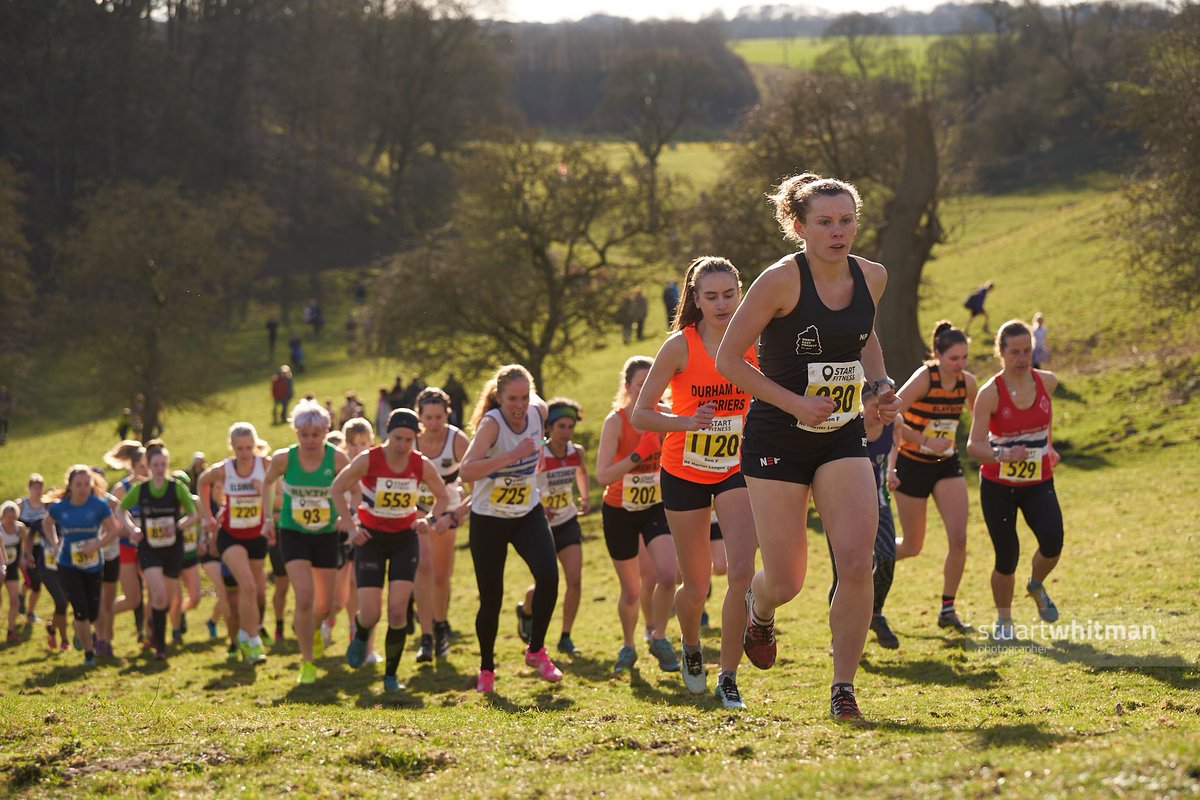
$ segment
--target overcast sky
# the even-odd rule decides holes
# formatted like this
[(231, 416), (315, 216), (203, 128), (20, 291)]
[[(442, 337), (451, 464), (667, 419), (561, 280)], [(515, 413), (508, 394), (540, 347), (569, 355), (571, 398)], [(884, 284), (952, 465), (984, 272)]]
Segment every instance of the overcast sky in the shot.
[[(677, 18), (696, 20), (720, 9), (729, 19), (737, 15), (738, 10), (749, 5), (758, 6), (745, 0), (493, 0), (480, 11), (496, 18), (518, 21), (552, 22), (577, 19), (598, 13), (634, 19), (659, 18)], [(940, 0), (856, 0), (851, 5), (810, 2), (802, 4), (813, 9), (826, 8), (833, 16), (850, 11), (870, 13), (896, 6), (917, 10), (926, 10), (935, 6)]]

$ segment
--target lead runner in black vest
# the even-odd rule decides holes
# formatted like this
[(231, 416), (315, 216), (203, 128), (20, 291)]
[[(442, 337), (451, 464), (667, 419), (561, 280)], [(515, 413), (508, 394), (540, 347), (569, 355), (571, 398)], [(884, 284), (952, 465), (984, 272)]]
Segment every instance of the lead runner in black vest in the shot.
[[(877, 414), (885, 425), (894, 419), (899, 407), (874, 330), (875, 311), (888, 277), (883, 265), (850, 255), (862, 203), (853, 185), (806, 173), (785, 180), (772, 198), (783, 235), (803, 248), (768, 268), (753, 284), (726, 330), (715, 362), (719, 371), (754, 397), (746, 422), (741, 468), (749, 490), (764, 566), (756, 573), (746, 597), (748, 614), (743, 647), (754, 666), (767, 669), (775, 663), (774, 610), (799, 594), (807, 570), (806, 509), (810, 490), (833, 551), (840, 579), (830, 609), (834, 664), (830, 711), (838, 719), (861, 718), (852, 689), (872, 613), (872, 552), (877, 524), (876, 488), (868, 455), (860, 394), (866, 380), (880, 397)], [(742, 355), (757, 339), (759, 368), (746, 363)]]

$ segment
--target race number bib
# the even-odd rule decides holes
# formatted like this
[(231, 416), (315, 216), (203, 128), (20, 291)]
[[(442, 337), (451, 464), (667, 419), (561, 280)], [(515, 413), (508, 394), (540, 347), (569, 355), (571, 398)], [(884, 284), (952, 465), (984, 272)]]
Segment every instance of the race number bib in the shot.
[[(947, 439), (954, 443), (958, 424), (958, 419), (944, 419), (942, 420), (931, 420), (923, 430), (923, 436), (932, 439)], [(949, 457), (955, 453), (955, 446), (943, 453), (938, 453), (922, 444), (918, 451), (922, 454), (941, 457)]]
[(43, 557), (43, 563), (48, 570), (57, 570), (57, 551), (48, 544), (44, 544)]
[(199, 530), (197, 526), (192, 526), (184, 530), (183, 537), (183, 549), (185, 554), (195, 554), (198, 550), (199, 534)]
[(652, 507), (660, 502), (659, 482), (660, 474), (657, 470), (652, 472), (626, 473), (622, 481), (622, 508), (629, 511), (643, 510)]
[(261, 496), (257, 495), (237, 496), (229, 495), (229, 522), (231, 530), (241, 530), (253, 528), (260, 526), (262, 521), (262, 511)]
[(326, 497), (300, 497), (292, 499), (292, 515), (296, 522), (302, 527), (307, 530), (320, 532), (329, 526), (331, 516), (330, 500)]
[(489, 498), (491, 504), (493, 508), (510, 512), (520, 510), (522, 513), (532, 506), (533, 475), (522, 475), (520, 476), (507, 476), (496, 479)]
[(417, 504), (418, 508), (425, 510), (431, 509), (436, 500), (426, 483), (422, 482), (418, 485)]
[(1027, 447), (1027, 456), (1025, 460), (1017, 461), (1001, 462), (999, 475), (1001, 479), (1012, 482), (1038, 482), (1042, 480), (1043, 448)]
[(376, 517), (392, 519), (405, 517), (416, 513), (418, 500), (417, 481), (412, 478), (382, 478), (376, 478), (374, 506), (372, 512)]
[(147, 518), (144, 532), (147, 543), (153, 548), (163, 548), (173, 546), (176, 541), (176, 520), (172, 517), (157, 517), (153, 518)]
[(5, 561), (6, 564), (11, 564), (16, 561), (18, 554), (18, 547), (14, 545), (4, 545)]
[(90, 553), (83, 551), (82, 546), (87, 542), (73, 542), (70, 546), (70, 554), (72, 566), (78, 569), (85, 570), (94, 568), (99, 566), (101, 561), (101, 556), (98, 549)]
[(686, 432), (682, 460), (684, 465), (711, 472), (726, 472), (739, 466), (740, 462), (739, 452), (744, 420), (742, 416), (714, 417), (711, 427), (707, 430)]
[(828, 397), (834, 401), (834, 411), (817, 426), (809, 426), (797, 421), (797, 427), (811, 432), (824, 433), (839, 429), (857, 417), (862, 412), (861, 399), (861, 389), (865, 378), (861, 362), (832, 362), (812, 363), (808, 364), (808, 382), (805, 392), (805, 396), (821, 396)]

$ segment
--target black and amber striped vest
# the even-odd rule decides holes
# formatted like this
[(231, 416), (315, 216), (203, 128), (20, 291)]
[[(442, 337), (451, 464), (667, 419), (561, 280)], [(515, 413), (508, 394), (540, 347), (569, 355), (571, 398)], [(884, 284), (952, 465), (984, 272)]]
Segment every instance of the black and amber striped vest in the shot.
[[(967, 395), (967, 386), (964, 375), (960, 374), (954, 386), (949, 389), (942, 387), (939, 368), (936, 364), (927, 366), (931, 386), (925, 396), (912, 403), (903, 415), (905, 426), (929, 438), (948, 438), (954, 442), (959, 421)], [(917, 461), (932, 463), (954, 457), (957, 451), (953, 449), (943, 454), (936, 454), (919, 444), (910, 442), (901, 437), (900, 444), (900, 454)]]

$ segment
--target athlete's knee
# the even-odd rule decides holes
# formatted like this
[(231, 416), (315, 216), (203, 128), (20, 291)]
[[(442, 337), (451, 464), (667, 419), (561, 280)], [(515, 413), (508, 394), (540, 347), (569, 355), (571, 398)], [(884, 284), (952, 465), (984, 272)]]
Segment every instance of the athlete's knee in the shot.
[(698, 582), (692, 583), (685, 582), (677, 591), (677, 595), (681, 594), (685, 601), (692, 605), (697, 605), (703, 603), (707, 597), (709, 585), (707, 575), (704, 580)]
[(803, 587), (805, 578), (803, 574), (786, 573), (764, 574), (767, 592), (775, 602), (776, 605), (781, 605), (791, 600), (799, 594)]

